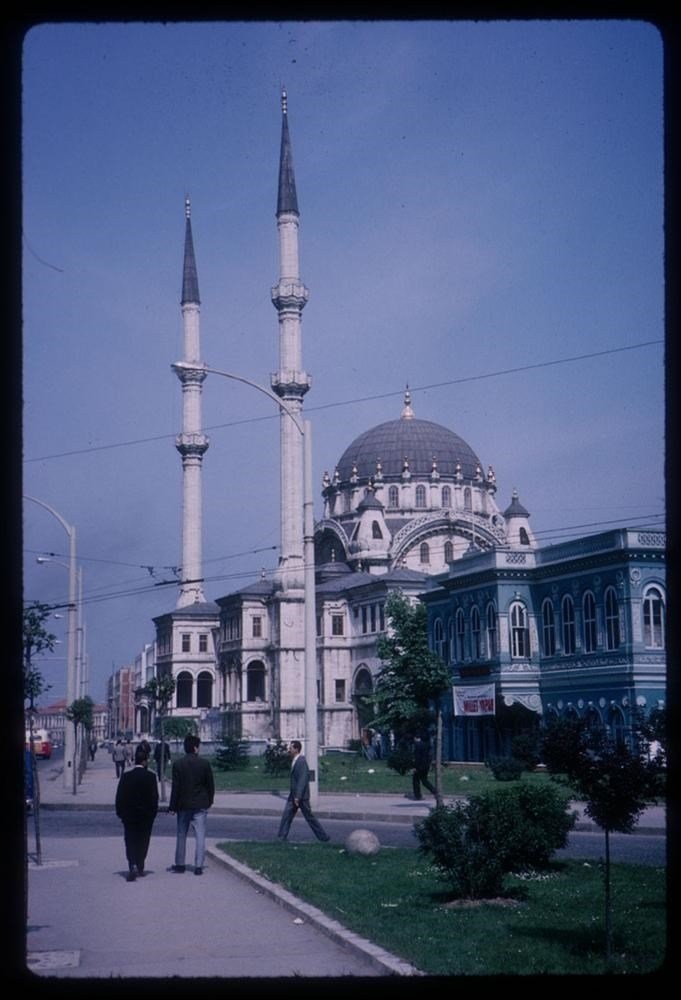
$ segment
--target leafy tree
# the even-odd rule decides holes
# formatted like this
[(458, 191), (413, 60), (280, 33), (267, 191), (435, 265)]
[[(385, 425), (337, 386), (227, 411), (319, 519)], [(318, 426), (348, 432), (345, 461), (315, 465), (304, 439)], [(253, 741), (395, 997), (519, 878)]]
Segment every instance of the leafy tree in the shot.
[(376, 713), (373, 723), (381, 728), (394, 730), (397, 744), (404, 744), (416, 734), (427, 729), (432, 721), (432, 704), (436, 705), (437, 734), (436, 749), (436, 803), (441, 806), (441, 744), (442, 722), (439, 699), (450, 683), (449, 670), (440, 657), (429, 649), (427, 631), (427, 609), (422, 603), (411, 604), (403, 594), (393, 591), (387, 599), (385, 608), (389, 629), (377, 642), (377, 654), (383, 662), (376, 679), (376, 685), (372, 700)]
[(83, 697), (75, 700), (66, 708), (66, 718), (74, 724), (74, 755), (72, 763), (73, 771), (73, 794), (76, 794), (77, 772), (76, 762), (78, 743), (78, 730), (80, 725), (82, 731), (87, 732), (92, 729), (94, 720), (94, 703), (91, 697), (87, 695)]
[(173, 739), (177, 742), (183, 741), (186, 735), (197, 733), (197, 727), (195, 719), (184, 717), (171, 717), (165, 718), (163, 728), (164, 735), (169, 739)]
[(544, 732), (542, 757), (552, 777), (569, 785), (578, 797), (585, 802), (585, 812), (603, 829), (605, 836), (605, 861), (604, 865), (606, 961), (610, 961), (612, 950), (612, 914), (610, 856), (610, 832), (630, 833), (651, 796), (654, 797), (658, 789), (660, 762), (657, 758), (650, 760), (642, 751), (641, 743), (635, 740), (633, 750), (628, 744), (613, 738), (604, 726), (591, 728), (577, 719), (553, 722)]
[(53, 650), (57, 637), (46, 629), (46, 623), (52, 610), (49, 606), (38, 602), (33, 602), (23, 609), (23, 690), (29, 734), (29, 762), (24, 767), (30, 767), (31, 779), (31, 786), (33, 790), (33, 815), (37, 862), (41, 865), (40, 808), (40, 795), (38, 771), (33, 746), (33, 724), (35, 712), (35, 704), (40, 695), (47, 692), (51, 686), (45, 682), (43, 675), (34, 665), (34, 656), (42, 652)]
[[(166, 715), (176, 687), (175, 680), (171, 673), (162, 673), (149, 681), (141, 691), (151, 700), (155, 722), (158, 717), (159, 722), (161, 746), (161, 760), (165, 762), (165, 735)], [(161, 767), (161, 786), (160, 799), (163, 803), (166, 799), (165, 788), (165, 767)]]

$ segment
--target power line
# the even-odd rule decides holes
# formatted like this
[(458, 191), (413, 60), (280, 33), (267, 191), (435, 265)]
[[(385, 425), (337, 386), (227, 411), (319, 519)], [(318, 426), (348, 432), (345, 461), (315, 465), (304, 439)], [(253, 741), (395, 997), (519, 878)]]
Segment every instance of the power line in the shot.
[[(664, 339), (660, 338), (635, 344), (536, 363), (475, 375), (461, 377), (441, 382), (411, 387), (412, 393), (500, 377), (506, 375), (546, 368), (602, 357), (664, 343)], [(174, 439), (177, 435), (172, 433), (71, 450), (55, 454), (23, 459), (27, 463), (44, 461), (124, 447)], [(403, 395), (404, 387), (397, 390), (323, 404), (305, 408), (308, 413)], [(205, 432), (275, 419), (277, 414), (269, 414), (265, 416), (248, 418), (205, 427)]]

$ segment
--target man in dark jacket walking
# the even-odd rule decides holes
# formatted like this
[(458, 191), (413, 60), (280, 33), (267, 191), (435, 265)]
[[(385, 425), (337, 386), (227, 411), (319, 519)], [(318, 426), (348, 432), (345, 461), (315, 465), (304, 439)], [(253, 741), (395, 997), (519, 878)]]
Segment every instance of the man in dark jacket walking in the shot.
[(413, 773), (413, 795), (414, 799), (418, 800), (422, 799), (421, 785), (425, 786), (433, 795), (436, 795), (436, 789), (431, 783), (428, 777), (431, 764), (431, 756), (429, 740), (418, 735), (414, 738), (414, 759), (415, 765)]
[(193, 827), (195, 842), (195, 856), (194, 875), (202, 875), (204, 865), (207, 810), (213, 805), (215, 790), (212, 768), (207, 760), (198, 756), (200, 741), (199, 737), (189, 733), (184, 740), (185, 757), (173, 762), (172, 769), (172, 784), (168, 812), (177, 814), (175, 862), (171, 867), (172, 872), (181, 873), (185, 872), (186, 839), (190, 826)]
[(115, 803), (116, 814), (123, 822), (125, 847), (128, 866), (127, 881), (132, 882), (139, 876), (146, 875), (144, 868), (153, 825), (158, 809), (158, 797), (157, 782), (155, 776), (147, 770), (147, 756), (142, 748), (137, 748), (134, 761), (134, 767), (121, 775), (117, 789)]
[(289, 752), (292, 758), (290, 777), (290, 792), (281, 819), (278, 834), (278, 839), (286, 841), (291, 824), (296, 812), (300, 809), (305, 819), (319, 841), (328, 841), (330, 838), (312, 812), (310, 807), (309, 770), (305, 757), (301, 754), (302, 748), (300, 741), (295, 740), (290, 743)]

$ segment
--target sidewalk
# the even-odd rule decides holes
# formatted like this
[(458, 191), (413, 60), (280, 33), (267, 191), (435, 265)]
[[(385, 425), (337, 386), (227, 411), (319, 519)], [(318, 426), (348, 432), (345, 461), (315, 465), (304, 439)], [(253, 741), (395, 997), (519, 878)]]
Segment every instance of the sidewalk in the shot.
[[(167, 871), (174, 838), (153, 835), (147, 862), (150, 875), (131, 884), (125, 881), (122, 837), (41, 838), (41, 865), (36, 865), (33, 827), (29, 817), (27, 976), (33, 986), (41, 979), (154, 978), (226, 978), (253, 981), (288, 977), (329, 978), (421, 975), (414, 967), (364, 939), (216, 849), (216, 839), (208, 840), (206, 875), (195, 879), (190, 865), (183, 876)], [(61, 765), (41, 769), (41, 809), (112, 809), (117, 782), (110, 756), (101, 752), (88, 766), (75, 795), (64, 787)], [(406, 822), (427, 815), (433, 800), (418, 802), (396, 795), (322, 794), (314, 811), (321, 818)], [(240, 793), (218, 792), (212, 812), (281, 816), (285, 793)], [(652, 808), (642, 818), (638, 831), (665, 834), (665, 808)], [(579, 829), (593, 826), (575, 802), (580, 814)], [(192, 858), (192, 837), (187, 858)]]

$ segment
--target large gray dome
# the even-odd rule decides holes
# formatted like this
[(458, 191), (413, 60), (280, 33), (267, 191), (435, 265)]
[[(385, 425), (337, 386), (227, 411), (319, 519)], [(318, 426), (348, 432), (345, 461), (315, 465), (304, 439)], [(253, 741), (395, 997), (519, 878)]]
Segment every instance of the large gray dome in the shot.
[(471, 480), (474, 476), (480, 460), (467, 443), (455, 433), (443, 426), (430, 421), (404, 417), (382, 423), (358, 436), (344, 452), (337, 466), (341, 481), (346, 483), (350, 478), (355, 464), (359, 480), (366, 480), (376, 474), (376, 461), (380, 460), (384, 479), (398, 478), (402, 475), (404, 459), (408, 460), (411, 476), (428, 477), (433, 469), (433, 458), (437, 463), (437, 471), (444, 479), (453, 477), (459, 462), (464, 479)]

